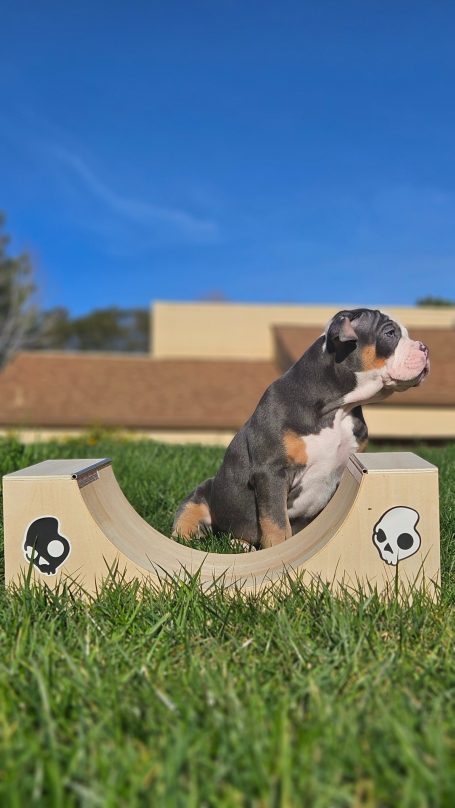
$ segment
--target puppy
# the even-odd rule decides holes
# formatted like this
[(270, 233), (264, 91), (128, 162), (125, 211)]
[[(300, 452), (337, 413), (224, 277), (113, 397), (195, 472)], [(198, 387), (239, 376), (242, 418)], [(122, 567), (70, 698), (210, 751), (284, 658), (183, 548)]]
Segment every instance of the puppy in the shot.
[(303, 528), (321, 512), (336, 490), (350, 454), (365, 449), (368, 433), (360, 405), (381, 400), (393, 394), (420, 384), (429, 372), (428, 348), (421, 342), (410, 339), (406, 329), (379, 310), (360, 309), (340, 311), (329, 323), (324, 333), (287, 372), (269, 386), (252, 415), (231, 441), (217, 474), (198, 485), (181, 504), (174, 520), (173, 533), (187, 540), (208, 531), (227, 532), (257, 548), (266, 548), (282, 542)]

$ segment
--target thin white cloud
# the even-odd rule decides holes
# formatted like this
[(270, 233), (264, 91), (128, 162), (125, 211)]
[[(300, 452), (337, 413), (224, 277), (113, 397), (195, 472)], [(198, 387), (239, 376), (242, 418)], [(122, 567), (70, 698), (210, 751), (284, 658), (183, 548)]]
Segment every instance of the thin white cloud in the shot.
[(102, 201), (107, 207), (124, 218), (141, 225), (148, 226), (155, 225), (160, 223), (174, 228), (190, 237), (203, 238), (213, 238), (217, 233), (219, 228), (216, 222), (196, 216), (182, 209), (165, 207), (153, 204), (119, 194), (103, 182), (80, 156), (60, 146), (53, 146), (52, 153), (55, 158), (74, 173), (92, 195)]

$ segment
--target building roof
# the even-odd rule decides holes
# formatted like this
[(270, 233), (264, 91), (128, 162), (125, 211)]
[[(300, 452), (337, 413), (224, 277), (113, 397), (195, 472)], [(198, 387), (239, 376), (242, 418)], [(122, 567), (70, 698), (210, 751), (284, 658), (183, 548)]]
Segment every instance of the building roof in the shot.
[(146, 356), (72, 354), (61, 352), (21, 352), (0, 373), (0, 425), (21, 427), (71, 427), (116, 426), (128, 428), (169, 428), (238, 429), (250, 415), (267, 386), (279, 375), (279, 370), (273, 361), (154, 360)]
[(281, 372), (284, 372), (301, 357), (304, 352), (322, 335), (323, 331), (322, 327), (310, 327), (290, 325), (279, 325), (273, 327), (273, 333), (275, 338), (276, 354)]
[[(88, 428), (98, 426), (143, 429), (216, 429), (237, 430), (251, 414), (268, 385), (296, 361), (321, 333), (320, 327), (275, 326), (276, 362), (266, 360), (154, 359), (147, 355), (101, 354), (54, 352), (21, 352), (0, 372), (0, 426), (21, 428), (32, 427)], [(431, 374), (422, 386), (392, 397), (383, 403), (389, 406), (455, 406), (455, 330), (419, 329), (419, 337), (429, 345), (432, 365)]]
[[(422, 385), (407, 391), (404, 396), (397, 394), (381, 403), (396, 406), (455, 406), (455, 329), (437, 329), (419, 328), (413, 335), (411, 331), (410, 336), (420, 340), (428, 345), (430, 351), (431, 373)], [(283, 325), (274, 328), (278, 357), (282, 373), (293, 364), (321, 333), (320, 329)]]

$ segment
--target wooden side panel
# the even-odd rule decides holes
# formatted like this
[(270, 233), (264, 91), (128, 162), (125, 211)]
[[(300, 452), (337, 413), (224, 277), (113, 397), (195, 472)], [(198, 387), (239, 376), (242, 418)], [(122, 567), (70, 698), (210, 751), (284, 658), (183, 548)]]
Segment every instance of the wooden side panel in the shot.
[[(396, 578), (405, 589), (425, 579), (433, 593), (440, 584), (440, 547), (439, 524), (438, 473), (435, 469), (428, 471), (365, 474), (358, 500), (341, 529), (331, 542), (309, 560), (306, 566), (308, 571), (328, 581), (337, 580), (355, 588), (358, 582), (375, 586), (380, 590), (394, 588)], [(396, 542), (405, 534), (411, 537), (407, 541), (413, 545), (403, 552), (413, 553), (397, 560), (395, 552), (402, 553)], [(382, 526), (385, 537), (375, 541), (373, 537)]]
[[(62, 578), (69, 579), (88, 592), (94, 593), (108, 571), (118, 563), (120, 569), (128, 578), (143, 577), (144, 571), (124, 556), (122, 556), (98, 527), (82, 501), (77, 480), (65, 479), (16, 480), (6, 477), (4, 483), (5, 584), (20, 584), (30, 572), (31, 579), (45, 584), (54, 589)], [(25, 555), (26, 538), (31, 527), (31, 536), (39, 534), (42, 519), (58, 521), (49, 523), (57, 532), (53, 540), (62, 543), (62, 536), (69, 544), (69, 553), (54, 575), (41, 570), (34, 564), (30, 564)], [(47, 556), (51, 563), (55, 563), (58, 559)], [(35, 548), (38, 554), (40, 549), (37, 541)], [(33, 530), (33, 525), (37, 525), (37, 534)], [(41, 556), (46, 562), (46, 556)], [(41, 567), (49, 566), (43, 563)]]

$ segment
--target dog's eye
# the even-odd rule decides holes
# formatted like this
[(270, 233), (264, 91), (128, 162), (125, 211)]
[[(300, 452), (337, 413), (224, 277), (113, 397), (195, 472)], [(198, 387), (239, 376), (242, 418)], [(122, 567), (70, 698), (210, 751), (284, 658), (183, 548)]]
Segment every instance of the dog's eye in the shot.
[(396, 332), (395, 328), (390, 328), (385, 331), (385, 336), (392, 338), (396, 336)]

